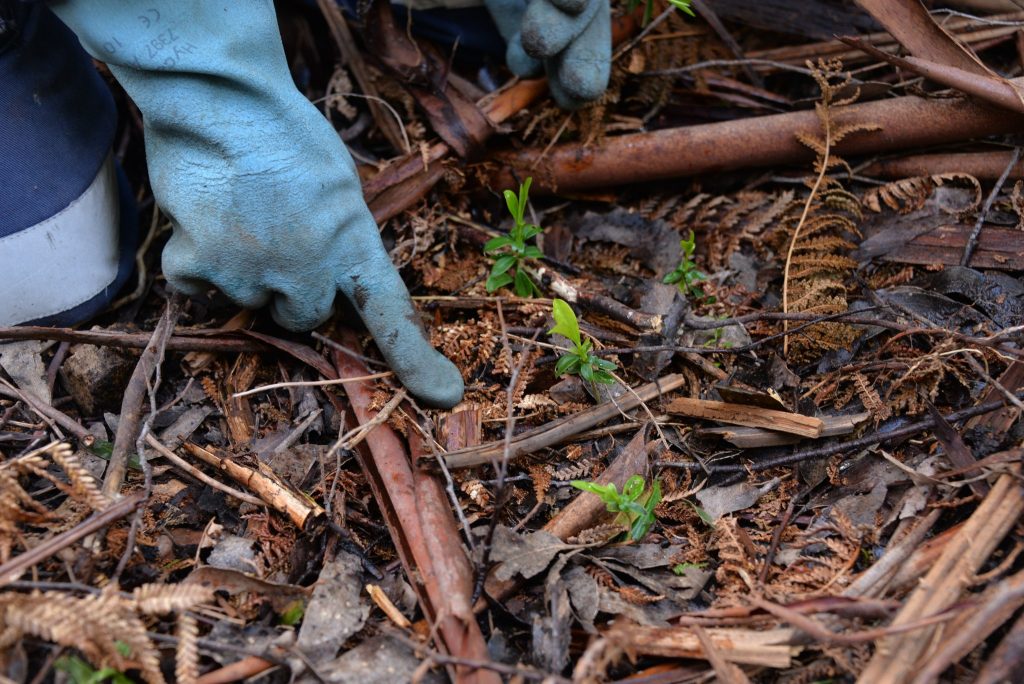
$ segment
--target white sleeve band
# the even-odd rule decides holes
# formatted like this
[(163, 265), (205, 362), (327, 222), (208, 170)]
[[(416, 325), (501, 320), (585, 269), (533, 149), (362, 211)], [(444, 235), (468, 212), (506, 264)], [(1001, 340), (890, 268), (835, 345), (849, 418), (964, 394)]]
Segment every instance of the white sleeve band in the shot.
[(112, 154), (108, 155), (96, 177), (82, 195), (57, 214), (40, 223), (0, 239), (0, 326), (15, 325), (67, 311), (93, 298), (114, 282), (117, 276), (119, 253), (119, 208), (117, 179)]

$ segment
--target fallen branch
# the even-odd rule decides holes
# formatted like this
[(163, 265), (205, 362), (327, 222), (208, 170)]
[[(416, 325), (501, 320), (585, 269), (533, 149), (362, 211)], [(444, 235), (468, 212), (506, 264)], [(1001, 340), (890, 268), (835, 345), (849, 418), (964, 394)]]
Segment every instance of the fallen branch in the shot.
[(313, 531), (326, 520), (326, 511), (309, 497), (297, 491), (265, 467), (258, 470), (240, 464), (227, 454), (219, 453), (221, 450), (211, 447), (203, 447), (187, 441), (182, 447), (198, 459), (222, 471), (234, 480), (244, 485), (257, 494), (262, 501), (271, 508), (288, 516), (299, 529), (305, 532)]
[[(440, 648), (456, 658), (480, 662), (488, 661), (486, 643), (471, 610), (472, 575), (443, 484), (435, 475), (413, 467), (408, 453), (394, 431), (385, 424), (369, 432), (355, 453), (381, 511), (404, 569)], [(370, 407), (373, 391), (368, 382), (357, 382), (343, 385), (352, 405), (350, 429), (371, 422), (376, 414)], [(496, 684), (502, 680), (492, 672), (455, 665), (454, 678), (457, 684)], [(347, 378), (367, 375), (366, 367), (351, 355), (331, 350), (338, 377)], [(414, 437), (410, 446), (414, 453), (422, 448), (420, 439)], [(353, 346), (350, 334), (345, 341)]]
[[(508, 443), (509, 460), (562, 442), (609, 419), (636, 408), (642, 403), (649, 402), (684, 385), (687, 381), (684, 375), (672, 374), (643, 386), (614, 400), (606, 402), (515, 436)], [(505, 453), (505, 442), (498, 441), (471, 448), (446, 453), (442, 455), (445, 465), (451, 469), (470, 467), (500, 461)]]
[[(891, 431), (879, 432), (854, 440), (823, 447), (801, 451), (786, 455), (754, 462), (744, 465), (722, 464), (701, 464), (693, 462), (657, 461), (659, 467), (693, 470), (703, 470), (709, 473), (731, 473), (756, 472), (778, 467), (793, 465), (804, 461), (828, 457), (849, 451), (866, 448), (886, 441), (905, 438), (933, 428), (935, 424), (933, 419), (929, 418)], [(983, 404), (956, 411), (944, 416), (947, 422), (956, 422), (1002, 409), (1007, 405), (1002, 401), (991, 401)], [(1018, 393), (1017, 397), (1024, 396), (1024, 393)]]
[[(539, 148), (499, 154), (493, 159), (504, 167), (490, 177), (491, 187), (514, 187), (513, 179), (538, 165), (544, 172), (533, 171), (535, 190), (563, 193), (749, 168), (804, 163), (813, 159), (813, 153), (796, 138), (819, 131), (820, 123), (812, 110), (605, 138), (601, 145), (566, 144), (552, 147), (542, 160)], [(837, 120), (838, 125), (872, 124), (882, 128), (880, 132), (852, 134), (836, 146), (836, 153), (846, 156), (945, 144), (1017, 131), (1024, 127), (1024, 116), (1003, 109), (961, 99), (941, 100), (907, 96), (847, 106)], [(1014, 79), (1011, 83), (1024, 86), (1024, 79)]]
[[(98, 330), (76, 330), (68, 328), (54, 328), (38, 326), (21, 326), (17, 327), (0, 327), (0, 341), (19, 340), (53, 340), (119, 348), (145, 349), (153, 337), (151, 333), (132, 333)], [(226, 352), (232, 353), (247, 352), (266, 352), (270, 347), (258, 342), (225, 337), (225, 332), (220, 330), (202, 330), (188, 331), (181, 330), (167, 338), (166, 351)]]
[[(707, 635), (725, 660), (729, 662), (781, 669), (790, 667), (793, 659), (803, 648), (789, 645), (795, 634), (795, 630), (784, 628), (760, 631), (746, 629), (706, 628)], [(616, 620), (605, 636), (613, 643), (630, 653), (670, 658), (691, 658), (706, 659), (707, 655), (699, 638), (690, 627), (650, 627), (632, 624), (622, 620)]]

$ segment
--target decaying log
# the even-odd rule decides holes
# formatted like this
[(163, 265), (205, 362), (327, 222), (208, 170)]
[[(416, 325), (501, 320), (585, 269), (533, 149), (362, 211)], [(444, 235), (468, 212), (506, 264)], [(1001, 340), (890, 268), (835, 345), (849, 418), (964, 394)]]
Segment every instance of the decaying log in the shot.
[[(819, 133), (821, 123), (811, 110), (611, 137), (594, 146), (567, 144), (553, 147), (546, 152), (535, 148), (495, 156), (505, 166), (489, 178), (493, 187), (513, 187), (515, 174), (534, 176), (534, 190), (562, 193), (720, 172), (729, 170), (811, 162), (815, 154), (796, 139), (798, 134), (810, 135)], [(963, 99), (924, 99), (912, 95), (851, 105), (836, 114), (837, 124), (868, 123), (881, 127), (879, 131), (853, 133), (837, 146), (836, 153), (843, 155), (868, 154), (957, 142), (997, 134), (1015, 132), (1024, 127), (1024, 115)], [(1024, 79), (1014, 79), (1012, 83), (1024, 87)]]

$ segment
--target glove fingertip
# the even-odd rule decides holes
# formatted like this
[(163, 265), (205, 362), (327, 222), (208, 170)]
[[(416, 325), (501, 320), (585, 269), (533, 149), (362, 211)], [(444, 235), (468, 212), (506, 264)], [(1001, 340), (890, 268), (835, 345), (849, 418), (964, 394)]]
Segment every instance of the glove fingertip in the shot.
[(515, 37), (509, 43), (506, 52), (506, 63), (511, 72), (517, 76), (525, 78), (538, 76), (542, 73), (543, 67), (542, 62), (528, 55), (523, 48), (518, 32)]

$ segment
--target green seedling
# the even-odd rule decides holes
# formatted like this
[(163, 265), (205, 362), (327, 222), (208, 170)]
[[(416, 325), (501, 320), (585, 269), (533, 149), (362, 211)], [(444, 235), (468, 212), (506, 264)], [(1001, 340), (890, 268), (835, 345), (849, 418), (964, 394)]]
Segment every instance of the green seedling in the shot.
[(723, 349), (730, 349), (733, 347), (733, 343), (727, 341), (725, 342), (722, 341), (724, 333), (724, 327), (714, 328), (712, 332), (712, 338), (705, 342), (703, 346), (708, 349), (720, 348)]
[(707, 567), (707, 562), (696, 563), (688, 562), (686, 563), (677, 563), (672, 568), (672, 572), (677, 575), (684, 575), (689, 569), (702, 570)]
[(691, 230), (688, 238), (681, 240), (680, 245), (683, 251), (683, 256), (678, 266), (671, 272), (664, 277), (662, 282), (666, 284), (675, 284), (684, 297), (693, 297), (699, 300), (706, 298), (703, 289), (696, 284), (706, 279), (706, 275), (701, 272), (692, 258), (695, 250), (695, 233)]
[(549, 335), (560, 334), (569, 340), (573, 346), (569, 352), (561, 356), (556, 364), (555, 371), (556, 376), (571, 375), (578, 375), (587, 382), (610, 384), (615, 382), (615, 378), (610, 373), (616, 369), (616, 363), (595, 356), (592, 351), (593, 345), (592, 340), (582, 340), (577, 318), (571, 307), (562, 299), (553, 299), (552, 312), (555, 324), (548, 332)]
[[(653, 13), (654, 0), (629, 0), (627, 9), (631, 12), (643, 2), (644, 4), (644, 12), (642, 21), (642, 25), (646, 26), (651, 20)], [(669, 4), (691, 16), (695, 16), (691, 6), (691, 0), (668, 0)]]
[(75, 684), (104, 684), (108, 682), (115, 684), (133, 684), (132, 680), (121, 672), (110, 667), (106, 667), (98, 670), (94, 668), (87, 662), (78, 656), (68, 655), (58, 658), (54, 665), (56, 669), (66, 674), (69, 680)]
[(662, 498), (660, 481), (655, 479), (651, 488), (647, 491), (643, 477), (635, 474), (625, 482), (622, 493), (619, 493), (615, 484), (601, 485), (594, 482), (575, 480), (570, 483), (575, 488), (598, 495), (606, 505), (608, 511), (618, 514), (615, 520), (628, 528), (628, 538), (633, 541), (640, 541), (648, 532), (655, 520), (654, 509)]
[(495, 260), (485, 286), (489, 293), (511, 284), (516, 294), (521, 297), (529, 297), (541, 294), (539, 289), (522, 268), (523, 261), (527, 259), (539, 259), (544, 255), (537, 246), (526, 244), (529, 240), (542, 232), (541, 227), (525, 222), (525, 213), (528, 203), (528, 193), (533, 177), (529, 177), (520, 186), (518, 195), (511, 190), (504, 190), (504, 197), (510, 213), (514, 220), (514, 226), (508, 234), (491, 239), (483, 247), (484, 254)]

